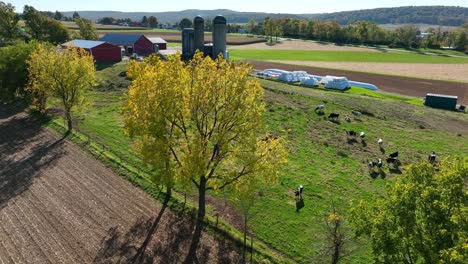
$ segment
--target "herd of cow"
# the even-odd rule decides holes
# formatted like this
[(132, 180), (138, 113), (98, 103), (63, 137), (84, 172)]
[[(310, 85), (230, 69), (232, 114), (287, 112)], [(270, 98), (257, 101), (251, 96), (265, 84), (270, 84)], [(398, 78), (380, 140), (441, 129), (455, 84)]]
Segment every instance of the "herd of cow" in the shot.
[[(397, 151), (390, 154), (386, 159), (387, 165), (392, 164), (396, 169), (401, 164), (399, 160), (399, 152)], [(382, 159), (378, 159), (378, 161), (368, 161), (368, 167), (370, 172), (373, 172), (376, 166), (380, 171), (383, 165)], [(347, 137), (352, 137), (356, 138), (358, 135), (357, 131), (349, 130), (345, 130)], [(328, 115), (328, 119), (335, 121), (339, 118), (339, 114), (333, 112)], [(428, 163), (435, 164), (436, 155), (433, 151), (428, 158)], [(319, 105), (313, 110), (317, 113), (324, 114), (323, 109), (324, 111), (325, 105)], [(358, 134), (363, 144), (366, 142), (364, 140), (365, 136), (365, 132), (362, 131)], [(382, 138), (379, 138), (377, 142), (382, 151), (382, 146), (383, 142)], [(363, 114), (358, 111), (352, 111), (352, 114), (356, 116), (360, 116)], [(347, 122), (351, 122), (351, 120), (347, 115), (344, 120)]]

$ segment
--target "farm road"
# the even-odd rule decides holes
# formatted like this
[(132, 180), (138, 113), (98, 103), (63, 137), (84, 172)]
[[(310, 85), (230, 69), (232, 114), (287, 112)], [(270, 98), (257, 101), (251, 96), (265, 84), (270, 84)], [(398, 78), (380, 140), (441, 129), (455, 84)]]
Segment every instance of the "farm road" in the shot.
[(311, 74), (318, 75), (323, 75), (344, 76), (351, 80), (375, 84), (382, 91), (416, 97), (424, 97), (428, 93), (433, 93), (450, 95), (454, 95), (458, 96), (458, 103), (468, 104), (468, 83), (451, 82), (445, 81), (422, 79), (406, 77), (382, 75), (377, 74), (331, 69), (299, 65), (295, 65), (260, 61), (248, 61), (255, 69), (262, 70), (270, 68), (276, 68), (290, 71), (299, 70), (306, 71)]
[[(167, 209), (161, 213), (162, 205), (154, 200), (145, 193), (114, 173), (77, 146), (41, 127), (40, 123), (18, 109), (0, 104), (0, 263), (132, 263), (138, 251), (141, 254), (137, 262), (152, 263), (180, 263), (185, 257), (190, 243), (193, 224), (191, 220), (178, 216)], [(207, 234), (203, 234), (198, 254), (200, 263), (229, 263), (238, 258), (231, 244), (224, 240), (217, 240)], [(146, 247), (141, 247), (146, 239), (148, 243)], [(151, 236), (149, 230), (155, 230)]]

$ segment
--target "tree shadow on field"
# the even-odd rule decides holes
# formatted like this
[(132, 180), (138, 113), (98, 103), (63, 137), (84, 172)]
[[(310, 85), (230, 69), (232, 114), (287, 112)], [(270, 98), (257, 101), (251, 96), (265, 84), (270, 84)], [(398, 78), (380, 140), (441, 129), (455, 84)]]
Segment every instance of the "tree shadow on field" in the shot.
[[(116, 227), (109, 229), (107, 236), (102, 240), (100, 248), (95, 257), (92, 263), (183, 263), (190, 246), (195, 224), (191, 217), (183, 214), (177, 215), (171, 212), (167, 213), (163, 216), (167, 206), (166, 201), (157, 216), (151, 217), (141, 217), (126, 231)], [(202, 234), (201, 242), (198, 248), (195, 263), (234, 263), (239, 258), (237, 254), (233, 257), (231, 253), (236, 250), (229, 240), (215, 239), (217, 241), (204, 241), (204, 235)], [(218, 252), (214, 252), (214, 248), (218, 248)]]
[(42, 170), (53, 165), (65, 152), (62, 146), (64, 142), (62, 137), (59, 139), (44, 131), (39, 120), (17, 110), (11, 109), (4, 105), (0, 107), (0, 209), (4, 207), (8, 201), (29, 188), (34, 178), (38, 176)]

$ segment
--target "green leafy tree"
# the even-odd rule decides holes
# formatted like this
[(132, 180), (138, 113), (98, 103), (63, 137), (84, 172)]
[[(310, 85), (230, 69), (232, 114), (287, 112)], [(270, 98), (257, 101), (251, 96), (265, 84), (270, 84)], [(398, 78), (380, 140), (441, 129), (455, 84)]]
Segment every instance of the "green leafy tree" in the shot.
[(98, 33), (91, 20), (83, 18), (76, 18), (75, 21), (79, 28), (79, 36), (81, 39), (90, 40), (98, 40), (99, 36)]
[(468, 42), (467, 33), (464, 31), (462, 31), (458, 33), (455, 41), (455, 49), (459, 51), (463, 51), (468, 50)]
[(44, 16), (32, 6), (25, 5), (23, 11), (23, 19), (25, 20), (25, 24), (27, 29), (27, 32), (31, 35), (32, 39), (43, 40), (45, 34), (44, 29), (44, 25), (47, 19), (45, 16)]
[(395, 29), (395, 33), (401, 45), (402, 45), (407, 48), (411, 48), (415, 42), (418, 29), (415, 26), (409, 25)]
[(19, 29), (18, 24), (19, 18), (15, 11), (15, 7), (9, 3), (7, 4), (1, 1), (0, 2), (0, 42), (9, 42), (16, 38), (17, 38)]
[(146, 27), (148, 27), (148, 20), (147, 16), (143, 16), (141, 23)]
[(45, 19), (43, 26), (44, 31), (44, 35), (41, 40), (44, 40), (54, 44), (60, 44), (66, 42), (71, 39), (70, 38), (70, 34), (68, 29), (60, 22), (56, 20), (52, 19), (47, 19), (46, 21)]
[(85, 91), (91, 88), (95, 83), (95, 70), (93, 57), (82, 49), (70, 48), (58, 53), (54, 47), (47, 47), (44, 45), (39, 45), (32, 55), (28, 62), (29, 70), (29, 82), (32, 93), (39, 96), (38, 101), (40, 111), (45, 107), (45, 99), (50, 96), (54, 97), (59, 99), (64, 109), (64, 114), (68, 125), (68, 129), (67, 133), (70, 133), (72, 129), (72, 109), (83, 105), (85, 101)]
[(54, 19), (59, 21), (63, 19), (64, 17), (62, 13), (58, 11), (56, 11), (54, 15)]
[(75, 11), (72, 16), (73, 20), (74, 20), (81, 17), (80, 16), (80, 15)]
[(106, 25), (111, 25), (115, 23), (117, 21), (112, 17), (105, 17), (99, 20), (100, 25), (101, 24)]
[(263, 90), (257, 81), (249, 78), (250, 68), (244, 64), (229, 63), (220, 57), (215, 62), (198, 51), (187, 65), (180, 59), (180, 55), (169, 57), (167, 61), (158, 60), (129, 69), (128, 74), (134, 79), (128, 93), (128, 98), (124, 104), (123, 110), (126, 132), (134, 139), (137, 148), (145, 160), (149, 161), (160, 173), (158, 177), (164, 177), (169, 186), (174, 181), (193, 184), (198, 191), (198, 208), (197, 223), (186, 262), (192, 262), (201, 236), (206, 208), (205, 196), (207, 191), (219, 191), (243, 178), (258, 177), (267, 181), (277, 179), (279, 166), (284, 163), (286, 154), (280, 138), (269, 138), (261, 137), (261, 132), (265, 129), (261, 120), (264, 111)]
[(71, 38), (68, 30), (61, 22), (48, 18), (40, 12), (35, 9), (34, 7), (26, 5), (24, 8), (23, 15), (27, 29), (27, 31), (33, 39), (50, 42), (54, 44), (59, 44), (67, 41)]
[(30, 43), (19, 43), (15, 45), (0, 48), (0, 101), (9, 101), (19, 97), (25, 97), (24, 88), (27, 83), (28, 78), (27, 61), (29, 57), (37, 45), (33, 42)]
[(157, 28), (158, 26), (158, 21), (156, 17), (152, 16), (151, 15), (148, 19), (148, 26), (151, 28)]
[(191, 20), (187, 18), (183, 18), (179, 23), (179, 28), (181, 29), (190, 28), (194, 25), (193, 24)]
[(465, 263), (468, 258), (468, 194), (467, 190), (468, 174), (468, 158), (453, 157), (444, 159), (436, 168), (428, 163), (410, 166), (405, 174), (398, 177), (393, 185), (389, 185), (386, 197), (373, 201), (372, 204), (362, 201), (353, 209), (351, 219), (357, 227), (357, 235), (369, 235), (376, 263)]
[(246, 27), (247, 31), (251, 34), (257, 33), (255, 32), (257, 25), (256, 21), (254, 19), (250, 19), (247, 24)]

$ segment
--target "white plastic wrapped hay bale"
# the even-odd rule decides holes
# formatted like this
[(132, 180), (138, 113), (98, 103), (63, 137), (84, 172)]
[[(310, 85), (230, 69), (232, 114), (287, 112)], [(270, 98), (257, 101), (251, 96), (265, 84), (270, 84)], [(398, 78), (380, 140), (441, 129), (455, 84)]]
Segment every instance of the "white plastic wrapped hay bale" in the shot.
[(346, 77), (339, 77), (331, 76), (327, 76), (325, 77), (329, 79), (328, 80), (325, 86), (326, 88), (330, 89), (343, 90), (349, 87), (350, 87), (349, 82)]
[(377, 86), (374, 85), (369, 83), (357, 82), (353, 81), (349, 81), (350, 85), (355, 86), (356, 86), (367, 89), (372, 90), (378, 90)]
[(319, 83), (315, 78), (311, 77), (301, 77), (300, 80), (300, 84), (306, 86), (317, 86)]

